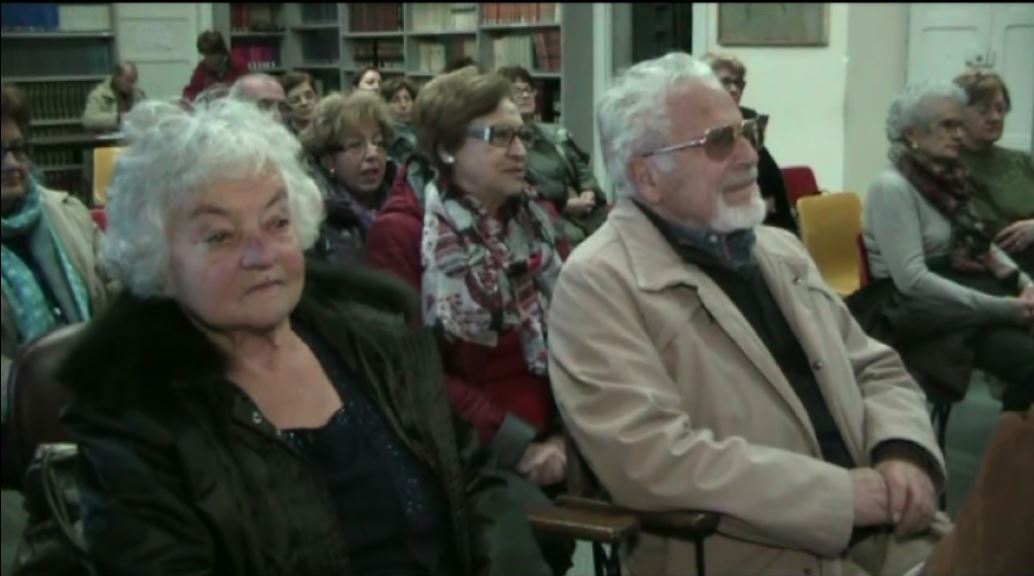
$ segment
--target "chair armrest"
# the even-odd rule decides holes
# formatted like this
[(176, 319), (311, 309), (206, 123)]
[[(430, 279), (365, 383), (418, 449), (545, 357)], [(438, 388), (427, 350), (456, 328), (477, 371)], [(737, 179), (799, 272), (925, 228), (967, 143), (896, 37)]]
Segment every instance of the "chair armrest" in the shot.
[(632, 510), (601, 500), (563, 495), (557, 498), (557, 503), (564, 508), (584, 510), (607, 514), (628, 515), (635, 517), (641, 525), (643, 532), (669, 537), (692, 540), (702, 540), (716, 532), (721, 516), (715, 513), (694, 511), (655, 512)]
[(552, 506), (534, 507), (526, 511), (527, 520), (535, 533), (554, 534), (576, 539), (615, 545), (636, 539), (640, 528), (638, 520), (634, 516), (610, 511), (600, 511)]

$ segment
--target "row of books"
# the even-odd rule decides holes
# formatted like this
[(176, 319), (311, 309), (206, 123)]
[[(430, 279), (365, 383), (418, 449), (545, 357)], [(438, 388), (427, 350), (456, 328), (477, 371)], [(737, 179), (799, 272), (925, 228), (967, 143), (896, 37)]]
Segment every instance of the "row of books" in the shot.
[(58, 166), (73, 166), (80, 167), (82, 160), (82, 150), (75, 148), (52, 146), (36, 146), (32, 152), (32, 157), (33, 163), (43, 168)]
[(353, 61), (356, 67), (375, 66), (382, 69), (393, 70), (405, 70), (405, 59), (404, 44), (398, 40), (392, 41), (356, 41), (353, 46)]
[(25, 83), (19, 85), (29, 103), (32, 117), (38, 121), (80, 118), (88, 95), (96, 85), (96, 82), (49, 82), (47, 83)]
[(267, 4), (231, 3), (230, 8), (231, 31), (236, 32), (266, 32), (283, 30), (280, 5), (276, 4)]
[(414, 3), (412, 7), (413, 24), (412, 29), (416, 31), (425, 31), (429, 32), (455, 30), (474, 30), (477, 26), (477, 3)]
[(110, 32), (112, 27), (112, 12), (110, 4), (67, 4), (45, 3), (1, 3), (0, 8), (0, 27), (6, 32), (44, 32), (49, 31), (60, 32)]
[(551, 3), (482, 3), (482, 22), (489, 25), (504, 24), (519, 24), (559, 22), (561, 17), (562, 4), (555, 2)]
[(43, 177), (48, 188), (67, 192), (82, 200), (87, 197), (83, 171), (81, 167), (62, 171), (47, 171), (43, 173)]
[(234, 56), (247, 63), (249, 70), (254, 71), (260, 71), (279, 67), (279, 51), (277, 47), (272, 45), (264, 44), (241, 43), (235, 42), (231, 50)]
[(400, 31), (403, 27), (403, 3), (382, 3), (378, 4), (366, 3), (354, 3), (349, 5), (349, 28), (350, 32)]
[(493, 53), (496, 67), (515, 65), (521, 66), (533, 71), (552, 72), (557, 72), (561, 70), (560, 46), (560, 36), (559, 31), (553, 30), (529, 34), (501, 36), (493, 39)]
[(476, 43), (474, 39), (453, 38), (449, 40), (434, 42), (421, 42), (417, 45), (418, 63), (418, 70), (422, 72), (439, 73), (447, 64), (465, 56), (474, 56), (476, 49)]
[(9, 43), (5, 42), (0, 57), (0, 64), (4, 77), (13, 77), (26, 76), (31, 77), (73, 75), (107, 75), (113, 66), (112, 42), (106, 38), (77, 38), (63, 40), (59, 42), (18, 40)]
[(317, 32), (300, 36), (300, 50), (303, 61), (314, 63), (335, 63), (339, 61), (340, 57), (340, 41), (335, 30), (319, 30)]
[(331, 3), (303, 3), (300, 5), (301, 13), (301, 19), (303, 24), (337, 24), (338, 15), (337, 4)]

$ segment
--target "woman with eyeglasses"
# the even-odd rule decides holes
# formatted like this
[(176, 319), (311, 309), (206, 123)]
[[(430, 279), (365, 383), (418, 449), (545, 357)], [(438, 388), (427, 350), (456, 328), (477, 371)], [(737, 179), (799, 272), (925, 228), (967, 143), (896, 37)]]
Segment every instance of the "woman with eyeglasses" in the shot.
[(1034, 275), (1034, 158), (1029, 152), (1010, 149), (997, 145), (1003, 134), (1005, 119), (1012, 107), (1008, 89), (997, 73), (974, 70), (959, 75), (954, 81), (967, 93), (970, 102), (963, 110), (963, 134), (960, 160), (977, 183), (973, 204), (982, 215), (993, 223), (996, 243), (1005, 250), (1030, 274)]
[(431, 163), (436, 175), (421, 188), (412, 188), (408, 171), (398, 179), (389, 198), (370, 231), (367, 247), (367, 262), (392, 271), (422, 292), (423, 323), (436, 328), (441, 336), (449, 378), (448, 392), (456, 408), (478, 429), (483, 443), (490, 445), (506, 466), (516, 469), (541, 487), (555, 486), (564, 481), (567, 457), (547, 374), (547, 314), (551, 292), (567, 248), (555, 235), (550, 203), (534, 199), (525, 180), (530, 135), (512, 98), (512, 84), (502, 76), (468, 68), (436, 77), (420, 91), (413, 115), (420, 153)]
[(789, 202), (780, 168), (764, 144), (763, 135), (768, 122), (768, 116), (761, 115), (753, 109), (740, 105), (746, 85), (745, 77), (747, 72), (745, 65), (736, 57), (729, 55), (707, 54), (704, 58), (739, 108), (744, 119), (759, 119), (760, 137), (758, 151), (758, 184), (768, 210), (764, 224), (780, 227), (799, 235), (795, 213)]
[(922, 83), (908, 86), (891, 105), (886, 122), (891, 166), (876, 178), (869, 189), (863, 215), (864, 241), (874, 282), (848, 302), (869, 333), (895, 347), (913, 371), (960, 395), (965, 395), (973, 367), (988, 372), (1008, 384), (1002, 401), (1006, 410), (1025, 410), (1034, 397), (1034, 283), (993, 240), (997, 229), (973, 203), (975, 185), (960, 161), (967, 94), (952, 83)]
[(5, 85), (2, 90), (2, 181), (0, 201), (2, 212), (2, 348), (5, 369), (17, 350), (62, 325), (88, 321), (105, 306), (109, 298), (109, 281), (101, 266), (98, 256), (102, 235), (83, 204), (69, 194), (48, 189), (32, 174), (28, 143), (30, 111), (23, 93), (15, 85)]
[(331, 262), (348, 263), (360, 259), (368, 231), (385, 199), (395, 171), (386, 154), (386, 145), (393, 137), (392, 117), (387, 105), (377, 94), (358, 90), (347, 96), (335, 93), (325, 98), (316, 106), (312, 122), (300, 137), (303, 146), (315, 167), (317, 178), (323, 193), (326, 215), (318, 240), (310, 250), (317, 257)]
[(562, 216), (563, 233), (574, 247), (597, 229), (605, 221), (607, 199), (589, 167), (589, 156), (578, 147), (569, 133), (563, 126), (536, 121), (537, 94), (531, 74), (522, 66), (509, 66), (498, 69), (498, 73), (510, 80), (513, 86), (513, 100), (532, 136), (528, 144), (528, 181), (536, 187), (539, 194), (552, 202), (555, 208)]
[(296, 134), (301, 133), (312, 121), (314, 110), (319, 99), (313, 79), (309, 74), (299, 71), (295, 71), (285, 74), (280, 80), (286, 96), (286, 107), (288, 127)]

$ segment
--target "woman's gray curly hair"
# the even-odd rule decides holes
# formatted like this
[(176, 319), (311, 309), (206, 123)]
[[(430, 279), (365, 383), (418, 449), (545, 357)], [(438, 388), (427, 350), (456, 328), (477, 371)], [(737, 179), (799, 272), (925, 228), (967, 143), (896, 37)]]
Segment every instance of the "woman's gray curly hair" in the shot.
[(928, 129), (935, 120), (935, 113), (931, 105), (935, 101), (942, 98), (951, 98), (955, 100), (962, 106), (966, 106), (968, 99), (964, 91), (958, 86), (948, 81), (940, 82), (923, 81), (918, 83), (908, 85), (895, 99), (890, 106), (886, 120), (885, 128), (888, 140), (892, 143), (903, 143), (905, 139), (905, 133), (912, 128)]
[(124, 127), (128, 146), (119, 155), (106, 206), (108, 226), (102, 253), (103, 262), (131, 293), (141, 298), (163, 295), (164, 274), (169, 264), (169, 250), (166, 233), (166, 216), (172, 207), (181, 205), (217, 183), (272, 173), (280, 176), (286, 188), (295, 231), (303, 249), (315, 243), (323, 217), (323, 203), (319, 190), (300, 162), (301, 145), (286, 129), (252, 104), (228, 99), (198, 103), (189, 112), (173, 104), (153, 101), (140, 104), (126, 116)]

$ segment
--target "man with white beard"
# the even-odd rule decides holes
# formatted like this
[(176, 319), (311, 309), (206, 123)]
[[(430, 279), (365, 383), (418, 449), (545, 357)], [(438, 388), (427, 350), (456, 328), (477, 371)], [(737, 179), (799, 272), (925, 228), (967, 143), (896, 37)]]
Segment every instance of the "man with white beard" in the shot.
[[(917, 569), (950, 524), (934, 505), (947, 473), (925, 410), (925, 398), (893, 350), (867, 337), (840, 299), (823, 280), (805, 249), (791, 233), (760, 225), (767, 211), (756, 184), (755, 123), (747, 120), (707, 65), (687, 55), (675, 53), (631, 67), (605, 92), (599, 104), (598, 123), (606, 165), (620, 197), (603, 227), (579, 247), (566, 263), (554, 289), (549, 319), (550, 375), (559, 409), (580, 451), (617, 504), (640, 510), (705, 510), (723, 516), (717, 534), (707, 541), (706, 570), (710, 576), (762, 574), (902, 575)], [(626, 569), (631, 575), (687, 575), (695, 573), (694, 548), (689, 542), (645, 537)]]

